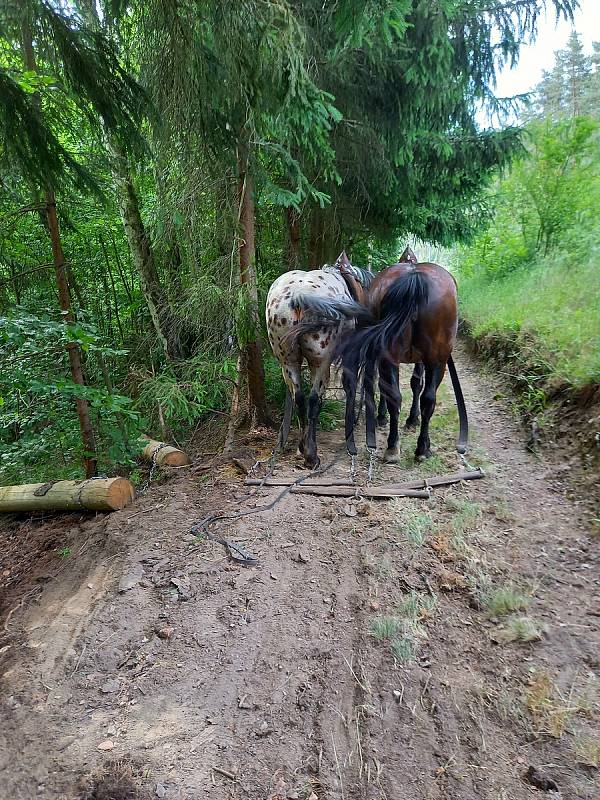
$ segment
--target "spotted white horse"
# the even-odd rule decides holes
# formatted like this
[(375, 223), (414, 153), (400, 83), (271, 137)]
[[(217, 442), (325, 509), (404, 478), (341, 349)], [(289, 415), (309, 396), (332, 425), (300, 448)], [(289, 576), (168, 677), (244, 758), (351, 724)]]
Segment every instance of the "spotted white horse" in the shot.
[[(297, 410), (301, 429), (299, 452), (304, 456), (305, 466), (314, 470), (319, 464), (316, 439), (316, 426), (324, 395), (329, 383), (331, 365), (341, 339), (355, 324), (354, 319), (347, 319), (342, 311), (364, 306), (365, 291), (373, 277), (370, 272), (351, 265), (345, 253), (341, 253), (334, 265), (327, 265), (320, 269), (311, 271), (293, 270), (282, 275), (272, 284), (267, 298), (266, 311), (267, 330), (272, 350), (280, 364), (287, 389), (284, 417), (279, 435), (278, 450), (284, 446), (288, 438), (294, 404)], [(319, 310), (319, 300), (336, 300), (336, 307), (340, 310), (336, 317), (331, 318), (331, 309), (326, 310), (331, 321), (323, 325), (315, 325), (310, 316)], [(304, 360), (308, 363), (311, 375), (311, 388), (307, 404), (302, 385), (301, 371)], [(311, 312), (305, 310), (309, 304)]]

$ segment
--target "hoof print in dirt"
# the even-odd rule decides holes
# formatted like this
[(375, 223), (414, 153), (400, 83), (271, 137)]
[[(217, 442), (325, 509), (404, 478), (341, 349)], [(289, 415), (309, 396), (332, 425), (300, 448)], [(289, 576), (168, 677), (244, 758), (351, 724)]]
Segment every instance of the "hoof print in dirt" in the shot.
[(119, 679), (110, 679), (104, 683), (101, 687), (100, 691), (104, 694), (115, 693), (119, 691), (121, 686)]
[(523, 777), (526, 782), (539, 789), (546, 792), (558, 792), (559, 790), (557, 783), (547, 775), (535, 767), (536, 766), (530, 765)]

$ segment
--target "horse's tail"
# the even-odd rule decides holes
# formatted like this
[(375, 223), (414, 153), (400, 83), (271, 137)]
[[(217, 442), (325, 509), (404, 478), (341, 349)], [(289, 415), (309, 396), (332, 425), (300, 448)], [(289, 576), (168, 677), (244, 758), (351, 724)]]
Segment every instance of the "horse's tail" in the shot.
[(353, 319), (361, 321), (370, 321), (374, 318), (366, 307), (349, 297), (328, 298), (307, 293), (300, 293), (291, 298), (290, 305), (293, 311), (304, 311), (304, 317), (294, 325), (282, 340), (286, 345), (291, 347), (295, 346), (301, 336), (325, 330), (337, 328), (343, 320)]
[(377, 363), (381, 358), (385, 358), (390, 349), (403, 337), (409, 325), (414, 321), (422, 307), (427, 304), (429, 296), (429, 287), (426, 275), (415, 270), (403, 274), (395, 280), (387, 291), (381, 305), (379, 321), (354, 332), (341, 347), (337, 357), (343, 361), (348, 357), (357, 362), (360, 370), (368, 363)]
[(459, 417), (459, 437), (456, 446), (457, 451), (462, 454), (466, 452), (468, 441), (468, 420), (464, 398), (454, 362), (450, 354), (447, 363), (455, 395)]

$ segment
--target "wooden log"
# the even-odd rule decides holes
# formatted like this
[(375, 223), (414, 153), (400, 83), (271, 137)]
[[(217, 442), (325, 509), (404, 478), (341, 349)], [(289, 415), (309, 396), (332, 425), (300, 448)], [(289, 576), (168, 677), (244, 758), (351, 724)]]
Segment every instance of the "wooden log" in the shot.
[(151, 461), (156, 451), (156, 464), (159, 466), (185, 466), (190, 464), (191, 462), (187, 454), (183, 451), (177, 448), (144, 436), (141, 440), (145, 445), (141, 455), (143, 459)]
[[(418, 479), (411, 481), (386, 485), (387, 488), (404, 489), (423, 489), (436, 486), (448, 485), (465, 480), (473, 480), (485, 477), (484, 471), (479, 468), (471, 471), (463, 471), (440, 476), (435, 476), (425, 479)], [(348, 487), (357, 487), (348, 479), (331, 479), (324, 478), (312, 480), (308, 479), (300, 485), (306, 487), (327, 487), (331, 486)], [(250, 478), (246, 479), (245, 484), (251, 486), (288, 486), (293, 485), (297, 478), (268, 478), (263, 481), (259, 479)]]
[(135, 491), (133, 485), (128, 479), (117, 477), (118, 478), (94, 479), (79, 481), (59, 481), (51, 483), (0, 487), (0, 512), (89, 510), (94, 511), (112, 511), (122, 509), (135, 499)]

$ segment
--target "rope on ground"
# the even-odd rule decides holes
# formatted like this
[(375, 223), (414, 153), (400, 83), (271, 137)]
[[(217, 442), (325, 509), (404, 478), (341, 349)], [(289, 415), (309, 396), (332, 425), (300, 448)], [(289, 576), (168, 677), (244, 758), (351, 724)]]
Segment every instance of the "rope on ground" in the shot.
[(284, 488), (272, 501), (267, 504), (233, 514), (210, 515), (191, 527), (191, 533), (195, 535), (204, 535), (209, 539), (223, 545), (228, 551), (230, 556), (237, 562), (246, 566), (253, 566), (259, 563), (258, 559), (251, 555), (237, 544), (226, 539), (218, 537), (206, 530), (208, 526), (221, 521), (233, 521), (243, 517), (272, 510), (286, 495), (290, 493), (293, 487), (314, 476), (324, 474), (336, 465), (345, 454), (345, 450), (341, 450), (327, 465), (300, 477)]

